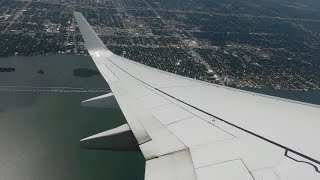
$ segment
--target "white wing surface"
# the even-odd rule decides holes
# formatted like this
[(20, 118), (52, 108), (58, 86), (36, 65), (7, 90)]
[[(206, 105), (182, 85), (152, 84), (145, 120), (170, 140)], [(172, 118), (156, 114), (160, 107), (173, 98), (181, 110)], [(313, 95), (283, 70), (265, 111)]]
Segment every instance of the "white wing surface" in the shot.
[[(199, 81), (169, 73), (140, 64), (116, 55), (107, 49), (82, 15), (76, 12), (75, 16), (87, 49), (99, 70), (109, 85), (116, 101), (123, 113), (142, 153), (146, 159), (145, 180), (211, 180), (215, 179), (224, 180), (308, 180), (320, 180), (320, 110), (319, 106), (252, 93)], [(118, 129), (111, 132), (120, 132)]]

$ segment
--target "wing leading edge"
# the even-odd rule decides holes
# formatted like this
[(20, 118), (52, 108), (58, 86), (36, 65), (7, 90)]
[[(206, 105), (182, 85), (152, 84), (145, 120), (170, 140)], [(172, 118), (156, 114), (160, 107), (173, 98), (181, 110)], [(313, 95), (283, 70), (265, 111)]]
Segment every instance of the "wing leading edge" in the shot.
[(264, 96), (202, 82), (151, 68), (116, 55), (107, 49), (85, 19), (80, 13), (74, 13), (87, 49), (99, 70), (108, 83), (117, 102), (122, 111), (135, 138), (146, 160), (146, 171), (145, 179), (151, 180), (160, 179), (197, 179), (201, 180), (217, 178), (224, 180), (237, 178), (238, 179), (319, 179), (320, 144), (315, 137), (320, 137), (320, 108), (317, 106), (268, 96)]

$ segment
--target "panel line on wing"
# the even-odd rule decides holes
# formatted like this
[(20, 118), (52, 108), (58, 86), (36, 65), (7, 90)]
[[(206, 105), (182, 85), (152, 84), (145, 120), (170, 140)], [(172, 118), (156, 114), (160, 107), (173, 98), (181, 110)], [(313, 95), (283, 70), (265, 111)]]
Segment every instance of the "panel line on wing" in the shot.
[(177, 121), (166, 124), (164, 125), (167, 126), (168, 126), (182, 121), (190, 119), (196, 117), (194, 116), (190, 116), (192, 117), (188, 117), (183, 119), (177, 120)]
[(114, 72), (106, 65), (104, 66), (113, 74), (114, 78), (118, 80), (118, 79)]
[(241, 160), (241, 158), (234, 158), (236, 159), (232, 159), (228, 160), (215, 163), (209, 164), (203, 166), (195, 167), (195, 169), (199, 169), (210, 166), (215, 165), (221, 164), (229, 162), (232, 162), (237, 160)]

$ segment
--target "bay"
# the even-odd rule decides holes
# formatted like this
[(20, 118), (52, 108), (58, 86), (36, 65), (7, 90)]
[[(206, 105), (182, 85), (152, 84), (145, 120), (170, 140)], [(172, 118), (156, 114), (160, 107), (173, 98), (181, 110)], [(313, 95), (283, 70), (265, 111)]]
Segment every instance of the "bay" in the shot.
[[(122, 125), (125, 120), (120, 110), (115, 110), (95, 108), (83, 108), (80, 104), (83, 100), (103, 94), (101, 93), (72, 91), (66, 92), (60, 90), (66, 88), (109, 88), (101, 76), (95, 76), (84, 78), (73, 76), (73, 68), (96, 68), (89, 57), (69, 56), (49, 56), (47, 57), (12, 57), (0, 59), (0, 67), (14, 67), (16, 71), (0, 73), (0, 96), (0, 179), (17, 180), (44, 180), (96, 180), (100, 179), (117, 180), (139, 180), (144, 178), (144, 160), (141, 152), (117, 152), (80, 149), (79, 140), (85, 137)], [(48, 87), (44, 89), (54, 89), (57, 91), (36, 91), (41, 87)], [(39, 69), (43, 70), (45, 74), (38, 74)]]

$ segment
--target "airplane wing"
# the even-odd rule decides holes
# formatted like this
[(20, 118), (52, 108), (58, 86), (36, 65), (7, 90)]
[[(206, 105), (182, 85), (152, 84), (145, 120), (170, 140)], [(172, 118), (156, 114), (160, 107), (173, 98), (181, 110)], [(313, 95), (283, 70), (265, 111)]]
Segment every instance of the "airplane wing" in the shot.
[(87, 138), (82, 141), (95, 140), (105, 136), (105, 144), (110, 144), (104, 149), (123, 150), (132, 150), (137, 145), (146, 159), (145, 180), (210, 180), (214, 179), (225, 180), (285, 180), (320, 179), (320, 110), (319, 106), (253, 93), (191, 79), (149, 67), (116, 55), (109, 51), (90, 26), (81, 13), (75, 12), (75, 16), (87, 49), (97, 67), (109, 85), (112, 93), (88, 100), (82, 103), (92, 106), (113, 108), (117, 104), (121, 109), (127, 121), (125, 125)]

